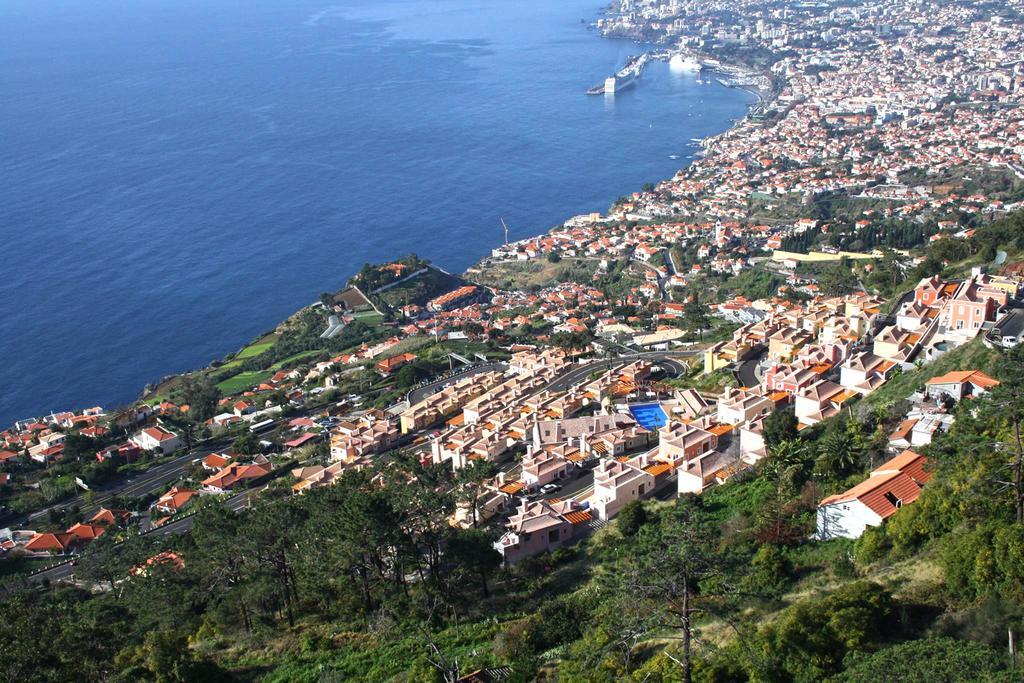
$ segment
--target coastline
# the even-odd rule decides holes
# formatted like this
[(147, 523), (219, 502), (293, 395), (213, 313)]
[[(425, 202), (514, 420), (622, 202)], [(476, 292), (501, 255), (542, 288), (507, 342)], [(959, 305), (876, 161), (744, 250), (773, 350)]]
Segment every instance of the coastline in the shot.
[[(655, 186), (671, 181), (702, 160), (715, 141), (730, 133), (749, 119), (751, 112), (772, 102), (775, 89), (767, 93), (756, 87), (727, 84), (715, 79), (724, 88), (744, 91), (757, 97), (757, 101), (747, 105), (743, 116), (732, 121), (730, 125), (718, 133), (701, 138), (699, 144), (700, 150), (684, 165), (675, 170), (671, 176), (657, 180)], [(187, 371), (168, 374), (155, 383), (147, 384), (135, 401), (151, 401), (161, 386), (193, 373), (213, 370), (246, 348), (273, 334), (289, 321), (315, 306), (318, 302), (312, 302), (296, 310), (269, 330), (263, 331), (240, 346), (238, 350), (212, 360), (202, 367)], [(722, 76), (739, 75), (763, 76), (770, 79), (767, 75), (741, 66), (724, 63), (716, 58), (704, 54), (700, 56), (719, 62), (719, 67), (707, 72)], [(488, 254), (482, 256), (458, 274), (462, 277), (471, 281), (474, 275), (485, 271), (492, 256)], [(547, 233), (562, 228), (574, 216), (569, 216), (541, 232), (508, 243), (512, 244), (536, 239)], [(447, 272), (444, 265), (432, 264), (434, 268)], [(607, 39), (610, 37), (598, 33), (597, 39)], [(624, 193), (639, 191), (624, 189)], [(499, 243), (492, 243), (492, 250)]]
[[(22, 408), (28, 406), (28, 411), (34, 411), (40, 415), (54, 411), (64, 410), (77, 404), (88, 405), (98, 402), (110, 408), (123, 403), (153, 395), (152, 388), (179, 377), (209, 369), (225, 358), (231, 356), (279, 327), (291, 317), (308, 308), (307, 304), (285, 310), (286, 314), (276, 313), (279, 317), (265, 326), (261, 326), (263, 331), (257, 333), (228, 352), (211, 354), (204, 358), (199, 354), (198, 362), (179, 365), (175, 364), (161, 373), (158, 365), (154, 364), (156, 372), (152, 374), (146, 373), (130, 383), (125, 382), (123, 388), (119, 387), (116, 392), (110, 392), (109, 397), (104, 397), (105, 392), (83, 392), (83, 396), (69, 401), (45, 399), (39, 401), (42, 405), (27, 402), (11, 403), (14, 409), (9, 411), (11, 420), (25, 418), (29, 414), (23, 413)], [(622, 185), (618, 184), (605, 185), (608, 189), (607, 202), (599, 210), (604, 213), (617, 195), (639, 190), (639, 183)], [(487, 254), (487, 250), (501, 244), (496, 230), (494, 241), (490, 242), (486, 249), (477, 251), (474, 262), (457, 269), (458, 272), (464, 272), (476, 266)], [(667, 180), (691, 164), (697, 159), (690, 159), (687, 163), (674, 165), (671, 170), (666, 170), (663, 174), (649, 176), (653, 179)], [(556, 214), (561, 220), (551, 223), (536, 231), (536, 235), (561, 224), (572, 215), (571, 210), (563, 207), (561, 214)], [(315, 297), (315, 289), (297, 297), (299, 301), (312, 301)], [(587, 40), (604, 39), (602, 35), (592, 36), (592, 32), (580, 31)], [(352, 275), (355, 271), (346, 269), (338, 284), (343, 285), (348, 275)], [(744, 100), (743, 109), (749, 113), (752, 105)], [(433, 258), (442, 267), (446, 267), (444, 258)], [(394, 257), (401, 254), (403, 250), (397, 249), (389, 257)], [(708, 139), (707, 134), (701, 130), (700, 139)], [(739, 116), (739, 111), (729, 114), (730, 117)], [(697, 148), (695, 157), (699, 157), (699, 148)], [(601, 42), (608, 43), (615, 41), (601, 40)], [(718, 131), (713, 138), (725, 131)], [(645, 87), (644, 83), (640, 82), (639, 87)], [(720, 123), (727, 123), (724, 117)], [(615, 187), (621, 188), (616, 194)], [(539, 221), (536, 225), (545, 225)], [(583, 74), (578, 75), (584, 79)], [(93, 399), (87, 397), (91, 394)]]

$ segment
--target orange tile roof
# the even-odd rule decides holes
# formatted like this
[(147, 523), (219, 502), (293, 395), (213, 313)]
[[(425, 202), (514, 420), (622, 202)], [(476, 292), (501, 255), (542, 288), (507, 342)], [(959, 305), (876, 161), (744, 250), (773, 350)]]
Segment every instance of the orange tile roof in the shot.
[(524, 489), (524, 484), (519, 481), (514, 481), (516, 482), (511, 482), (500, 487), (498, 490), (506, 494), (513, 495)]
[(74, 534), (66, 533), (55, 534), (51, 533), (43, 533), (32, 537), (25, 546), (25, 550), (36, 552), (51, 552), (56, 551), (63, 552), (75, 538)]
[(884, 519), (892, 515), (898, 508), (891, 498), (898, 499), (901, 505), (911, 503), (919, 497), (922, 485), (931, 478), (931, 472), (926, 469), (927, 458), (909, 449), (891, 459), (875, 470), (869, 478), (844, 492), (824, 499), (821, 505), (857, 499)]
[(911, 432), (918, 419), (908, 419), (901, 422), (901, 423), (894, 432), (889, 435), (889, 440), (891, 441), (907, 437)]
[(588, 522), (592, 519), (592, 515), (590, 511), (572, 511), (564, 515), (567, 521), (574, 525), (582, 524)]
[(923, 484), (932, 478), (932, 472), (926, 468), (927, 462), (927, 457), (908, 449), (874, 469), (873, 473), (883, 473), (893, 471), (899, 471), (906, 474), (919, 484)]
[(657, 464), (649, 465), (641, 469), (656, 478), (662, 475), (672, 471), (672, 465), (665, 463), (659, 463)]
[(960, 383), (969, 382), (977, 385), (983, 388), (987, 388), (1000, 385), (999, 381), (978, 370), (969, 370), (965, 371), (956, 371), (932, 378), (925, 383), (929, 385), (953, 383)]

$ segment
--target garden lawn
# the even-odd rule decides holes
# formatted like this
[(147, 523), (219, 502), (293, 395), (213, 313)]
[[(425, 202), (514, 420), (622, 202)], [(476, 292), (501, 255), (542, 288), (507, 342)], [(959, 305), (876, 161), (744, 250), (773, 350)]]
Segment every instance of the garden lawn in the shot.
[(323, 350), (312, 350), (301, 352), (285, 358), (270, 366), (269, 370), (274, 371), (280, 370), (286, 364), (302, 359), (318, 355), (323, 353)]
[(376, 327), (381, 325), (383, 321), (383, 315), (372, 310), (364, 311), (353, 313), (353, 317), (371, 327)]
[(230, 368), (238, 365), (245, 360), (259, 355), (273, 347), (275, 340), (271, 338), (264, 337), (264, 338), (243, 348), (232, 360), (220, 366), (220, 369)]
[(217, 384), (218, 389), (225, 395), (232, 395), (247, 390), (269, 378), (274, 373), (270, 370), (262, 371), (248, 371), (240, 373)]

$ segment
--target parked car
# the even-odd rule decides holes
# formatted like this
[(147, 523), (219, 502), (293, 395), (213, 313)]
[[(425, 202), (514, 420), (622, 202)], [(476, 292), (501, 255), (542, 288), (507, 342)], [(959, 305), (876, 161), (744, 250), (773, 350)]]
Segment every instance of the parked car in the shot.
[(562, 488), (559, 484), (550, 483), (545, 485), (540, 488), (540, 492), (545, 495), (551, 494), (557, 492)]

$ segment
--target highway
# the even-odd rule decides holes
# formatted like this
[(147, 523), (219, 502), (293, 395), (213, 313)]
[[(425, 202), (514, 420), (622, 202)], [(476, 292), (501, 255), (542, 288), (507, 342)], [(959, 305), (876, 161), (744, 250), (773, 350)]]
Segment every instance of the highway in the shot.
[(115, 497), (139, 497), (158, 490), (163, 494), (166, 484), (181, 476), (191, 465), (194, 460), (210, 454), (228, 449), (234, 438), (226, 438), (213, 441), (207, 441), (197, 448), (171, 460), (101, 488), (94, 488), (92, 502), (87, 504), (84, 493), (30, 514), (29, 521), (34, 520), (49, 513), (51, 509), (63, 509), (78, 506), (86, 518)]
[[(76, 565), (74, 559), (70, 558), (65, 562), (52, 568), (28, 575), (28, 580), (38, 583), (61, 581), (67, 579), (73, 575)], [(186, 533), (191, 529), (194, 522), (194, 516), (190, 515), (143, 533), (144, 536), (161, 536), (169, 534)], [(257, 495), (262, 488), (244, 491), (226, 500), (224, 504), (233, 511), (237, 511), (247, 506), (252, 496)]]
[[(683, 350), (681, 351), (668, 351), (633, 353), (622, 355), (605, 360), (598, 360), (574, 367), (552, 381), (545, 389), (553, 391), (562, 391), (583, 379), (603, 365), (626, 363), (641, 359), (651, 360), (671, 370), (677, 376), (685, 371), (684, 365), (673, 358), (700, 356), (703, 350)], [(488, 363), (479, 365), (434, 381), (411, 390), (407, 396), (411, 405), (418, 402), (430, 395), (442, 390), (445, 386), (465, 377), (492, 370), (504, 371), (508, 366), (503, 363)]]
[(554, 379), (545, 389), (555, 391), (564, 391), (570, 386), (580, 382), (593, 372), (611, 366), (620, 365), (638, 360), (648, 360), (664, 367), (677, 376), (686, 370), (683, 363), (675, 359), (681, 357), (691, 357), (703, 355), (703, 350), (684, 350), (682, 351), (661, 351), (627, 354), (605, 360), (600, 360), (577, 366)]
[[(49, 513), (51, 509), (61, 510), (76, 506), (80, 508), (84, 520), (115, 497), (140, 497), (153, 492), (163, 494), (170, 483), (180, 478), (191, 466), (194, 461), (212, 453), (226, 452), (230, 448), (237, 434), (232, 436), (204, 441), (191, 450), (168, 461), (103, 486), (92, 488), (92, 502), (87, 504), (84, 492), (56, 504), (32, 513), (28, 517), (29, 522)], [(307, 416), (323, 407), (298, 409), (286, 418), (291, 419)]]

